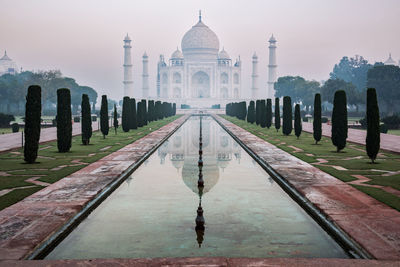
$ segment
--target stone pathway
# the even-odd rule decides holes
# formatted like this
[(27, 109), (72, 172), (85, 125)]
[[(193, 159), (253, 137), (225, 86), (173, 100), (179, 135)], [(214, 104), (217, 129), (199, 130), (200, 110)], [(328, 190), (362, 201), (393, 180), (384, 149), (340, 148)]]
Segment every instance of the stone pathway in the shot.
[[(400, 212), (393, 209), (334, 177), (299, 159), (254, 135), (244, 130), (238, 126), (218, 116), (214, 117), (221, 123), (239, 139), (262, 160), (270, 166), (289, 182), (299, 193), (305, 197), (327, 217), (331, 221), (345, 232), (374, 257), (378, 259), (385, 259), (400, 260)], [(329, 161), (325, 159), (321, 159), (319, 163), (322, 161), (328, 163)]]
[[(174, 121), (109, 155), (50, 185), (17, 203), (1, 211), (0, 212), (0, 262), (7, 259), (16, 260), (24, 259), (36, 248), (58, 230), (80, 211), (110, 184), (115, 181), (129, 168), (137, 162), (149, 151), (155, 146), (159, 144), (168, 134), (184, 123), (188, 116), (181, 117)], [(30, 265), (40, 263), (28, 261)], [(30, 178), (33, 183), (35, 179)]]
[[(388, 151), (398, 153), (400, 153), (400, 136), (388, 134), (381, 134), (380, 149)], [(366, 139), (366, 130), (352, 129), (348, 128), (348, 137), (347, 141), (355, 143), (362, 145), (365, 145)], [(324, 136), (331, 137), (331, 125), (324, 123), (322, 125), (322, 135)], [(312, 123), (307, 122), (302, 122), (302, 130), (310, 133), (313, 133), (313, 127)]]
[[(0, 152), (2, 152), (17, 148), (20, 148), (22, 145), (22, 132), (17, 132), (19, 133), (12, 133), (0, 135)], [(52, 141), (57, 139), (57, 131), (56, 127), (52, 127), (48, 128), (42, 128), (41, 131), (40, 141), (38, 142), (42, 143)], [(79, 123), (73, 123), (73, 129), (72, 134), (73, 136), (80, 135), (81, 133), (81, 124)], [(97, 131), (98, 129), (98, 123), (93, 121), (92, 126), (93, 131)], [(43, 148), (41, 149), (47, 149), (45, 148), (47, 147)]]
[(153, 266), (161, 266), (212, 267), (268, 267), (285, 266), (308, 267), (312, 266), (317, 267), (334, 267), (341, 266), (364, 267), (385, 267), (400, 266), (400, 261), (394, 261), (363, 260), (355, 259), (334, 259), (316, 258), (312, 259), (298, 258), (235, 258), (213, 257), (199, 257), (197, 258), (156, 258), (152, 259), (148, 258), (130, 259), (101, 259), (79, 260), (52, 260), (30, 261), (18, 261), (12, 260), (0, 261), (0, 266), (27, 267), (50, 267), (83, 266), (87, 267), (96, 266), (136, 266), (140, 267)]

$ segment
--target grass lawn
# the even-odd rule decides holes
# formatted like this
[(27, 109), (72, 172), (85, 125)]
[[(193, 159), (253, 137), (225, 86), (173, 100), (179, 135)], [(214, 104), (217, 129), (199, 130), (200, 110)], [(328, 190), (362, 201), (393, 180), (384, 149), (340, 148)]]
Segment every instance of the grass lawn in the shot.
[(388, 130), (388, 134), (391, 134), (400, 136), (400, 129), (395, 129), (397, 130)]
[(178, 115), (159, 121), (152, 122), (146, 126), (124, 133), (120, 127), (116, 136), (112, 127), (108, 135), (104, 140), (102, 135), (99, 131), (94, 132), (90, 142), (92, 144), (86, 146), (82, 145), (81, 136), (76, 136), (72, 138), (72, 147), (70, 152), (66, 153), (59, 153), (57, 150), (57, 145), (56, 141), (51, 142), (40, 145), (39, 148), (37, 163), (33, 164), (26, 164), (23, 160), (23, 149), (18, 149), (0, 154), (0, 190), (15, 188), (17, 189), (0, 196), (0, 209), (3, 209), (15, 203), (41, 189), (43, 187), (24, 181), (30, 178), (37, 177), (37, 180), (48, 183), (53, 183), (67, 176), (117, 150), (156, 130), (181, 116), (182, 115)]
[[(400, 190), (400, 173), (394, 173), (400, 171), (400, 155), (381, 151), (378, 155), (377, 164), (371, 164), (363, 146), (351, 143), (347, 143), (346, 148), (338, 154), (329, 137), (323, 137), (317, 146), (311, 133), (303, 132), (298, 140), (293, 132), (288, 136), (283, 135), (281, 129), (278, 133), (273, 125), (270, 129), (260, 127), (255, 124), (251, 124), (233, 117), (222, 115), (222, 117), (232, 122), (246, 130), (308, 163), (317, 163), (319, 158), (327, 160), (330, 162), (320, 165), (312, 164), (316, 167), (345, 182), (357, 180), (353, 175), (362, 175), (372, 180), (367, 182), (366, 186), (354, 186), (355, 188), (400, 211), (400, 198), (379, 188), (366, 187), (370, 184), (385, 186)], [(338, 170), (330, 165), (344, 167), (346, 170)], [(295, 152), (296, 150), (289, 146), (293, 146), (302, 150), (301, 152)]]

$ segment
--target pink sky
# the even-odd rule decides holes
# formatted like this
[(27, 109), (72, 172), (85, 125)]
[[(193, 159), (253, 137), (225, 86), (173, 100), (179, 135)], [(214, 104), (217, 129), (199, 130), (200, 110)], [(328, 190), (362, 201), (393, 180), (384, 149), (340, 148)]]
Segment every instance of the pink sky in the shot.
[(123, 76), (123, 39), (127, 31), (133, 41), (134, 83), (136, 96), (141, 97), (141, 56), (146, 51), (149, 56), (150, 86), (150, 95), (155, 96), (155, 86), (156, 64), (160, 53), (164, 54), (168, 60), (185, 33), (197, 22), (198, 10), (202, 9), (203, 21), (218, 35), (220, 43), (230, 55), (233, 60), (240, 54), (243, 63), (242, 72), (242, 88), (244, 97), (250, 96), (251, 57), (255, 50), (259, 57), (260, 94), (266, 91), (268, 55), (267, 44), (268, 37), (273, 33), (277, 39), (278, 75), (299, 75), (309, 79), (326, 80), (335, 63), (343, 56), (361, 55), (371, 62), (386, 60), (390, 51), (396, 61), (400, 61), (400, 0), (282, 0), (278, 1), (256, 0), (205, 0), (201, 1), (155, 0), (137, 1), (65, 0), (24, 0), (0, 0), (1, 13), (0, 20), (0, 54), (6, 49), (10, 57), (26, 70), (37, 70), (60, 69), (64, 75), (75, 78), (79, 84), (91, 86), (97, 90), (100, 95), (105, 94), (114, 99), (121, 99), (123, 92), (122, 80)]

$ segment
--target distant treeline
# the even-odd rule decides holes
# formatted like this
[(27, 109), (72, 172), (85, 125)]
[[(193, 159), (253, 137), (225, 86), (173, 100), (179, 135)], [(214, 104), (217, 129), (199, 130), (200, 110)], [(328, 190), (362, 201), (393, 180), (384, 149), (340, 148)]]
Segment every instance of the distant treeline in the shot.
[(0, 76), (0, 112), (9, 114), (20, 115), (24, 114), (25, 110), (25, 99), (29, 85), (33, 84), (38, 85), (42, 88), (42, 115), (52, 115), (55, 113), (57, 100), (57, 89), (62, 88), (69, 88), (71, 92), (71, 102), (73, 114), (76, 112), (81, 103), (81, 98), (82, 94), (87, 94), (92, 102), (91, 105), (95, 104), (97, 100), (97, 92), (91, 87), (79, 85), (73, 78), (63, 77), (60, 71), (56, 70), (49, 71), (44, 71), (34, 72), (26, 71), (13, 75), (7, 74)]

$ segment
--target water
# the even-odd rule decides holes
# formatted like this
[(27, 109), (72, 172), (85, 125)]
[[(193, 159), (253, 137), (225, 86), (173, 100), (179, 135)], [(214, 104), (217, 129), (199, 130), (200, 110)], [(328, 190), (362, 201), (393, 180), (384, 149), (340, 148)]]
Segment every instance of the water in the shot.
[(325, 257), (347, 258), (346, 254), (336, 242), (292, 200), (252, 158), (210, 117), (203, 117), (203, 176), (205, 183), (201, 204), (204, 211), (205, 231), (195, 231), (195, 220), (199, 203), (199, 192), (197, 186), (198, 175), (199, 117), (192, 117), (172, 136), (110, 196), (97, 208), (67, 237), (48, 255), (47, 259), (129, 258), (150, 257), (187, 257), (210, 256), (241, 257)]

